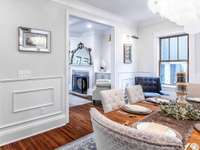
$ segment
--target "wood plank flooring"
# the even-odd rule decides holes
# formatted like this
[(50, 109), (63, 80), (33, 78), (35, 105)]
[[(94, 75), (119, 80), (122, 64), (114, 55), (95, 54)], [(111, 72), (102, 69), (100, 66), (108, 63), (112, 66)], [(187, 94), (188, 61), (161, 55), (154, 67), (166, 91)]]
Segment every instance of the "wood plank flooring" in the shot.
[[(55, 129), (49, 131), (23, 140), (0, 147), (0, 150), (53, 150), (63, 145), (73, 141), (88, 134), (92, 132), (92, 127), (90, 119), (89, 111), (91, 107), (95, 106), (91, 103), (92, 104), (87, 104), (70, 108), (70, 114), (69, 116), (70, 122), (66, 125), (62, 127)], [(96, 107), (98, 110), (102, 111), (102, 108), (98, 107)]]

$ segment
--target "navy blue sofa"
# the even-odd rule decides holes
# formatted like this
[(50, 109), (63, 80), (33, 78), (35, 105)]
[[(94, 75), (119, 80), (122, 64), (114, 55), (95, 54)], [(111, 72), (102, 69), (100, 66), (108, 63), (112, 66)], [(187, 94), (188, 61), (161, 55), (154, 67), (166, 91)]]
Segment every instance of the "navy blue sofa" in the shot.
[(143, 89), (145, 98), (151, 97), (155, 97), (163, 95), (167, 95), (161, 92), (162, 88), (161, 87), (160, 78), (158, 77), (135, 77), (135, 84), (137, 85), (141, 85)]

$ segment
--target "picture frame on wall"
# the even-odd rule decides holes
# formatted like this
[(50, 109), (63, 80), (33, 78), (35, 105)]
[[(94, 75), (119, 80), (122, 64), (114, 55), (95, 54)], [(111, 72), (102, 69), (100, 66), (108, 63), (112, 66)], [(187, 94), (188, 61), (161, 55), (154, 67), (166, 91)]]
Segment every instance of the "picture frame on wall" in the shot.
[(123, 64), (131, 64), (132, 62), (132, 51), (133, 45), (131, 44), (125, 44), (123, 45), (123, 49), (124, 55), (123, 53), (124, 58), (123, 62), (125, 63)]
[(25, 27), (18, 27), (18, 50), (24, 52), (33, 52), (50, 53), (51, 51), (51, 32), (49, 31), (38, 29), (29, 28)]

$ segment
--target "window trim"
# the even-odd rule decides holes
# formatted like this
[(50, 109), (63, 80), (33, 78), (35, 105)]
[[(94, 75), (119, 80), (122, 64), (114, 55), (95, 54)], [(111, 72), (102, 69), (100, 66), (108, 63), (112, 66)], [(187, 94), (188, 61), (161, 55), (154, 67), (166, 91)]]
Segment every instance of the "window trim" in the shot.
[[(178, 34), (169, 36), (165, 36), (159, 37), (159, 77), (160, 75), (160, 68), (162, 63), (165, 62), (186, 62), (187, 64), (187, 80), (189, 83), (189, 60), (190, 56), (189, 49), (189, 34), (185, 33), (183, 34)], [(179, 47), (179, 37), (183, 37), (181, 36), (187, 36), (187, 59), (179, 59), (179, 53), (180, 55), (179, 50), (180, 52)], [(177, 39), (177, 60), (170, 60), (170, 39), (176, 37)], [(169, 55), (168, 53), (169, 57), (168, 55), (168, 60), (161, 60), (162, 56), (161, 49), (161, 43), (162, 39), (168, 39)], [(173, 84), (172, 84), (164, 84), (162, 85), (173, 86)]]

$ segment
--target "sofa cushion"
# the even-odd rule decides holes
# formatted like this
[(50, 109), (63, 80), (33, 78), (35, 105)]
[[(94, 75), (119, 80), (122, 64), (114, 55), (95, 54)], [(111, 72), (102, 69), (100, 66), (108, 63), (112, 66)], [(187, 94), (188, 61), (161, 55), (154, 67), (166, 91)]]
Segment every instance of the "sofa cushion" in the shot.
[(159, 93), (161, 90), (160, 78), (156, 77), (135, 77), (135, 84), (137, 85), (141, 85), (143, 89), (144, 92), (154, 92)]
[(146, 98), (151, 97), (155, 97), (162, 96), (158, 93), (152, 92), (144, 92), (144, 95)]

